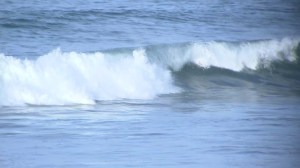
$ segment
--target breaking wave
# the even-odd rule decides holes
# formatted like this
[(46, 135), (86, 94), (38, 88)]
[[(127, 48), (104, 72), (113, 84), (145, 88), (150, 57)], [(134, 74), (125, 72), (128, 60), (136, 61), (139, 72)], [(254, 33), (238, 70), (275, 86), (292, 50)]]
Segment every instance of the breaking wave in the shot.
[[(299, 64), (299, 40), (286, 38), (281, 40), (271, 40), (240, 42), (205, 42), (149, 46), (138, 49), (116, 49), (108, 51), (89, 53), (67, 52), (62, 52), (59, 48), (34, 60), (22, 59), (11, 56), (6, 56), (0, 53), (0, 105), (5, 106), (24, 105), (28, 104), (39, 105), (93, 104), (98, 100), (141, 99), (150, 99), (162, 94), (176, 93), (182, 90), (181, 86), (174, 82), (174, 80), (185, 80), (184, 75), (191, 74), (196, 75), (215, 74), (213, 73), (235, 75), (241, 73), (247, 70), (253, 73), (259, 73), (265, 70), (272, 73), (277, 72), (281, 69), (280, 74), (286, 74), (287, 69), (293, 70), (293, 74), (285, 75), (291, 78), (297, 79), (300, 71)], [(203, 71), (207, 73), (197, 73)], [(229, 71), (233, 73), (225, 73)]]
[(44, 105), (86, 104), (94, 104), (96, 100), (134, 99), (149, 99), (154, 97), (159, 94), (171, 93), (177, 90), (172, 84), (172, 80), (170, 72), (154, 64), (149, 64), (145, 55), (144, 50), (140, 49), (133, 51), (131, 56), (125, 57), (110, 57), (106, 54), (97, 52), (92, 54), (71, 52), (72, 53), (63, 53), (58, 49), (46, 55), (42, 56), (35, 60), (20, 60), (16, 58), (0, 55), (0, 100), (1, 105), (22, 105), (27, 104)]

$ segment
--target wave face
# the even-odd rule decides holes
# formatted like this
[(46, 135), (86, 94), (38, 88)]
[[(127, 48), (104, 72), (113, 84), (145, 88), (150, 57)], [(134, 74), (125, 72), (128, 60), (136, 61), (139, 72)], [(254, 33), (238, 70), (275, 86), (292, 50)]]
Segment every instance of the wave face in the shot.
[[(0, 55), (0, 105), (5, 106), (30, 104), (37, 105), (93, 104), (98, 100), (139, 99), (150, 99), (162, 94), (170, 94), (189, 89), (188, 87), (184, 88), (182, 84), (196, 83), (196, 88), (206, 83), (205, 78), (197, 78), (203, 76), (208, 76), (215, 81), (220, 77), (231, 76), (221, 83), (228, 83), (234, 78), (239, 78), (243, 80), (251, 80), (261, 78), (263, 73), (272, 74), (283, 77), (287, 80), (292, 80), (295, 85), (300, 84), (299, 47), (299, 40), (286, 38), (281, 40), (271, 40), (244, 42), (235, 43), (229, 42), (213, 42), (191, 43), (167, 45), (149, 46), (139, 49), (117, 49), (106, 51), (91, 53), (62, 52), (58, 49), (39, 57), (35, 60), (23, 60), (15, 57)], [(278, 78), (272, 82), (280, 82), (282, 78)], [(271, 76), (265, 80), (273, 79), (275, 76)]]

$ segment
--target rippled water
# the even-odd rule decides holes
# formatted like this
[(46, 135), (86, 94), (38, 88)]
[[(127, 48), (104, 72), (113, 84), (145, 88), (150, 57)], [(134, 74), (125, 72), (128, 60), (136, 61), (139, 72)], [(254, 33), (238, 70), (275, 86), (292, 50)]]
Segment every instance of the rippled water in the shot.
[(228, 1), (223, 0), (203, 1), (147, 0), (142, 2), (128, 1), (82, 1), (49, 1), (33, 0), (26, 2), (18, 0), (1, 0), (0, 5), (0, 168), (81, 167), (234, 167), (262, 167), (279, 168), (299, 167), (300, 150), (299, 146), (300, 132), (300, 21), (300, 4), (298, 0)]
[(1, 36), (0, 43), (1, 51), (9, 55), (15, 55), (24, 57), (37, 56), (44, 54), (60, 46), (65, 51), (95, 51), (106, 49), (128, 47), (139, 47), (145, 45), (161, 43), (170, 43), (219, 40), (233, 41), (267, 39), (299, 35), (300, 20), (299, 7), (300, 5), (298, 0), (290, 0), (284, 1), (280, 0), (246, 1), (241, 2), (220, 0), (206, 1), (202, 0), (190, 1), (181, 1), (169, 0), (162, 2), (151, 0), (141, 2), (137, 2), (128, 0), (105, 1), (91, 0), (88, 2), (81, 0), (71, 1), (73, 2), (53, 0), (48, 2), (37, 0), (29, 1), (25, 3), (19, 0), (3, 0), (0, 2)]

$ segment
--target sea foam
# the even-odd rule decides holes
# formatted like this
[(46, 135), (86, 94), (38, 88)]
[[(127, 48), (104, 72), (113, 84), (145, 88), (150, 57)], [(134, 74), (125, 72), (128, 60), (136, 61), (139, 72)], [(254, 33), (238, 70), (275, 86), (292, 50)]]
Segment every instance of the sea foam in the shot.
[(288, 61), (292, 62), (296, 60), (295, 50), (299, 43), (298, 40), (284, 39), (282, 40), (273, 40), (254, 42), (246, 42), (235, 45), (231, 44), (219, 42), (220, 43), (214, 42), (203, 44), (194, 44), (192, 48), (192, 62), (193, 62), (200, 66), (207, 67), (213, 66), (232, 70), (239, 71), (246, 67), (254, 70), (258, 68), (258, 65), (263, 64), (267, 66), (274, 61)]
[(88, 104), (94, 104), (96, 100), (138, 99), (150, 99), (160, 94), (164, 94), (176, 92), (177, 88), (172, 85), (172, 80), (170, 72), (155, 65), (149, 63), (143, 49), (134, 50), (130, 56), (122, 57), (111, 57), (101, 52), (91, 53), (75, 53), (77, 52), (64, 53), (58, 49), (39, 57), (35, 60), (21, 60), (17, 58), (3, 55), (0, 55), (0, 105), (23, 105), (27, 104), (42, 105)]

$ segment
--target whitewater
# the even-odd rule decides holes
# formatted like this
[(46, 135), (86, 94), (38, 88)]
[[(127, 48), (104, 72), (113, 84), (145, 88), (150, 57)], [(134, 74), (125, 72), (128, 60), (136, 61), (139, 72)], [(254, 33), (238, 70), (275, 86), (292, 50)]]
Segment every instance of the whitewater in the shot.
[(181, 89), (173, 83), (172, 71), (175, 72), (181, 71), (183, 66), (190, 64), (194, 64), (201, 68), (206, 69), (212, 67), (217, 67), (239, 72), (245, 69), (256, 70), (260, 67), (270, 68), (271, 63), (277, 61), (295, 62), (298, 60), (297, 51), (299, 48), (299, 40), (286, 38), (281, 40), (266, 40), (262, 41), (237, 43), (219, 42), (190, 43), (173, 45), (153, 46), (135, 49), (127, 49), (127, 51), (120, 49), (116, 49), (112, 51), (88, 53), (70, 52), (62, 52), (59, 48), (34, 60), (25, 59), (21, 59), (11, 56), (0, 55), (1, 65), (0, 73), (1, 103), (2, 106), (18, 105), (61, 105), (84, 104), (95, 104), (96, 101), (107, 100), (134, 99), (151, 99), (162, 94), (178, 93)]

